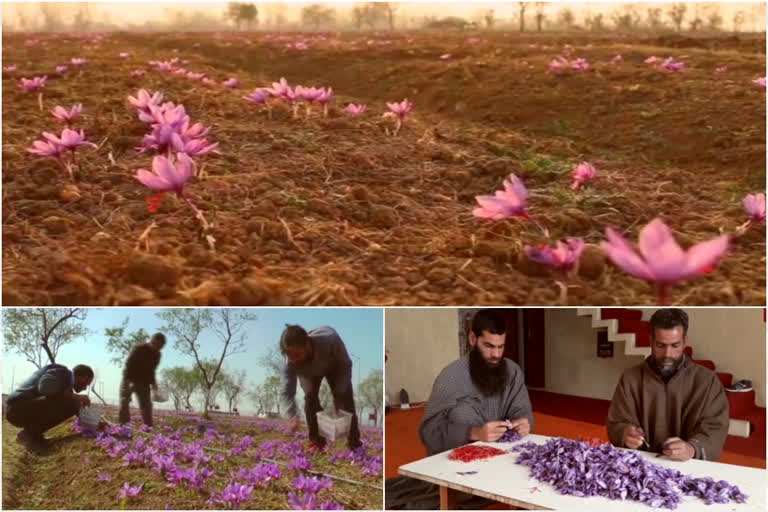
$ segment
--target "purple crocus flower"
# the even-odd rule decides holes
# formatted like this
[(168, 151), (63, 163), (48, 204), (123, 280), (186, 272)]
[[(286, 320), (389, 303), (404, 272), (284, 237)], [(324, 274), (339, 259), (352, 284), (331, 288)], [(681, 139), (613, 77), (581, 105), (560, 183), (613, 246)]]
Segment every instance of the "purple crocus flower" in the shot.
[(43, 137), (52, 142), (66, 149), (74, 152), (76, 148), (85, 145), (89, 145), (94, 147), (98, 147), (94, 143), (87, 141), (83, 130), (77, 131), (65, 128), (59, 137), (56, 136), (48, 132), (43, 132)]
[(111, 477), (109, 473), (103, 472), (99, 472), (97, 476), (98, 480), (103, 482), (110, 481), (111, 479)]
[(265, 103), (270, 96), (270, 92), (266, 89), (261, 88), (255, 90), (248, 95), (243, 97), (245, 99), (253, 103)]
[(287, 466), (287, 469), (293, 471), (300, 471), (307, 470), (312, 468), (312, 464), (309, 459), (301, 455), (297, 455)]
[(612, 64), (620, 64), (623, 60), (622, 55), (618, 54), (612, 58), (611, 61)]
[(315, 495), (310, 493), (303, 493), (297, 494), (293, 492), (288, 492), (288, 503), (292, 510), (317, 510), (317, 499)]
[(684, 62), (679, 61), (675, 61), (672, 57), (669, 57), (660, 64), (660, 67), (665, 70), (671, 72), (681, 72), (684, 70), (685, 66)]
[(43, 157), (53, 157), (58, 158), (66, 150), (62, 146), (47, 140), (45, 141), (35, 140), (32, 147), (25, 149), (30, 153)]
[(218, 499), (221, 502), (234, 508), (236, 508), (242, 503), (250, 499), (253, 490), (253, 486), (248, 486), (240, 484), (230, 484), (219, 494)]
[(119, 494), (120, 499), (128, 499), (133, 498), (139, 495), (139, 494), (143, 488), (143, 484), (135, 486), (131, 486), (128, 482), (125, 482)]
[(524, 251), (527, 257), (533, 261), (550, 266), (559, 271), (568, 272), (573, 269), (580, 257), (585, 245), (582, 239), (578, 238), (570, 238), (564, 244), (561, 240), (557, 242), (554, 248), (544, 245), (537, 248), (529, 246), (524, 246)]
[(363, 104), (354, 104), (350, 103), (345, 107), (344, 112), (354, 117), (363, 114), (367, 110), (367, 106)]
[(40, 77), (40, 76), (31, 78), (33, 79), (21, 78), (19, 84), (19, 88), (27, 92), (31, 92), (40, 90), (44, 88), (47, 79), (47, 75)]
[(82, 104), (78, 103), (73, 105), (69, 111), (63, 107), (57, 105), (52, 111), (51, 109), (51, 114), (57, 119), (66, 123), (69, 124), (74, 120), (80, 116), (82, 112)]
[(639, 236), (639, 255), (619, 233), (610, 228), (605, 229), (607, 241), (601, 242), (601, 247), (611, 261), (626, 272), (634, 276), (656, 283), (659, 291), (659, 304), (666, 305), (668, 288), (675, 282), (689, 279), (712, 272), (727, 251), (729, 244), (729, 235), (722, 235), (714, 239), (694, 245), (685, 252), (677, 243), (669, 227), (661, 219), (657, 218), (641, 229)]
[(66, 65), (59, 65), (55, 67), (55, 72), (60, 75), (66, 73), (68, 70), (68, 66)]
[(2, 68), (3, 72), (12, 73), (16, 71), (18, 67), (18, 66), (14, 64), (14, 65), (5, 66)]
[(222, 82), (222, 85), (228, 88), (235, 88), (239, 87), (240, 83), (238, 79), (233, 77)]
[(576, 59), (570, 63), (572, 69), (579, 71), (585, 71), (589, 70), (590, 66), (587, 60), (583, 58), (580, 58)]
[(511, 217), (529, 218), (526, 212), (528, 191), (519, 178), (512, 173), (504, 182), (504, 190), (496, 192), (494, 196), (476, 196), (476, 200), (480, 206), (473, 211), (473, 215), (480, 218), (499, 220)]
[(87, 62), (87, 58), (72, 58), (70, 62), (71, 62), (71, 64), (75, 66), (80, 67), (84, 66)]
[(215, 150), (219, 143), (211, 143), (206, 139), (191, 139), (184, 143), (180, 137), (173, 137), (171, 143), (174, 151), (184, 153), (192, 157), (202, 156)]
[(147, 187), (160, 192), (175, 192), (178, 196), (183, 196), (183, 188), (195, 173), (195, 169), (194, 164), (190, 157), (183, 153), (178, 153), (176, 161), (162, 156), (156, 156), (153, 158), (152, 171), (141, 169), (137, 171), (136, 178)]
[(758, 194), (749, 194), (743, 198), (743, 205), (750, 217), (752, 221), (766, 223), (766, 198), (764, 193), (760, 193)]
[(763, 76), (752, 80), (752, 84), (756, 86), (761, 88), (766, 89), (766, 76)]
[(130, 57), (130, 53), (124, 52), (120, 52), (119, 55), (120, 58), (125, 59), (129, 58)]
[(574, 181), (571, 187), (574, 191), (583, 187), (586, 182), (595, 178), (597, 172), (594, 166), (588, 162), (583, 162), (576, 166), (571, 174)]
[(406, 98), (400, 102), (387, 102), (387, 106), (393, 114), (397, 116), (401, 120), (405, 119), (406, 115), (411, 112), (413, 104)]
[(191, 72), (192, 71), (186, 73), (187, 78), (189, 78), (193, 80), (201, 80), (205, 77), (205, 73)]
[(312, 477), (301, 475), (293, 480), (293, 485), (297, 490), (313, 494), (316, 494), (323, 490), (331, 488), (333, 484), (332, 480), (327, 477), (320, 478), (312, 476)]
[(150, 106), (154, 106), (158, 107), (162, 102), (164, 94), (158, 91), (157, 91), (151, 95), (146, 89), (140, 89), (137, 93), (136, 97), (128, 96), (128, 101), (136, 108), (142, 110), (149, 111)]

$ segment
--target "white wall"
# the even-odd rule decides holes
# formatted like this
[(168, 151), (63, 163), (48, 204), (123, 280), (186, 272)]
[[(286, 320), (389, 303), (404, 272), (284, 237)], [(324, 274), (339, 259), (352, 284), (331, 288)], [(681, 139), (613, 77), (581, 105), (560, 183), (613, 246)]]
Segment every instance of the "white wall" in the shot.
[(385, 367), (385, 390), (393, 404), (400, 404), (399, 392), (403, 387), (408, 391), (410, 402), (420, 402), (428, 400), (434, 380), (442, 369), (451, 362), (459, 358), (458, 323), (458, 313), (456, 308), (424, 308), (404, 309), (386, 309), (385, 316), (385, 346), (389, 352), (389, 357)]
[(594, 398), (610, 400), (620, 377), (624, 370), (642, 362), (644, 358), (637, 356), (625, 356), (623, 342), (615, 345), (613, 358), (598, 358), (596, 354), (597, 350), (597, 333), (591, 326), (591, 317), (578, 317), (576, 308), (561, 309), (547, 309), (545, 315), (545, 390), (552, 392)]
[[(624, 369), (643, 362), (642, 356), (625, 356), (623, 343), (616, 343), (613, 358), (596, 358), (596, 334), (590, 324), (590, 317), (578, 317), (575, 309), (548, 309), (545, 314), (546, 391), (603, 399), (611, 399), (617, 382)], [(763, 321), (763, 309), (733, 308), (684, 308), (689, 316), (689, 345), (694, 349), (694, 358), (712, 360), (719, 371), (732, 373), (735, 380), (748, 379), (752, 381), (758, 405), (765, 407), (766, 391), (766, 325)], [(643, 309), (643, 318), (647, 321), (656, 309)]]

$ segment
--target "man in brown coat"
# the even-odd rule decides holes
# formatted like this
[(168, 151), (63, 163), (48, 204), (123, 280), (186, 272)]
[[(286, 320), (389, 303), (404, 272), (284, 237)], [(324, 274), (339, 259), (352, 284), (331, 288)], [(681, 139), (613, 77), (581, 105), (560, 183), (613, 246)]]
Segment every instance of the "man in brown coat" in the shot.
[(714, 461), (719, 457), (727, 436), (729, 421), (729, 406), (723, 386), (714, 372), (693, 362), (683, 353), (687, 342), (688, 316), (683, 310), (671, 308), (657, 310), (650, 319), (652, 354), (640, 365), (627, 369), (622, 376), (615, 391), (609, 412), (607, 429), (610, 442), (616, 446), (662, 453), (676, 461), (685, 461), (692, 458)]

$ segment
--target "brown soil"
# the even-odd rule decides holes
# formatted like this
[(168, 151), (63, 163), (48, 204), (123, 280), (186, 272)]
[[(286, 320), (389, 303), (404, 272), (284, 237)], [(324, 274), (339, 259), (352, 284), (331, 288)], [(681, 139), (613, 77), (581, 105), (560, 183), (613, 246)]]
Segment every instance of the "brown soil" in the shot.
[[(95, 47), (71, 36), (35, 36), (42, 43), (27, 48), (24, 36), (3, 35), (3, 65), (19, 64), (16, 75), (3, 74), (3, 305), (375, 305), (560, 304), (560, 292), (547, 271), (521, 257), (523, 245), (546, 242), (531, 224), (518, 221), (481, 222), (471, 216), (475, 195), (493, 193), (510, 172), (519, 175), (531, 191), (531, 212), (550, 229), (552, 238), (583, 236), (590, 246), (568, 293), (569, 305), (651, 305), (657, 302), (651, 287), (606, 263), (597, 246), (607, 225), (624, 231), (635, 241), (639, 228), (658, 215), (666, 220), (684, 247), (733, 230), (746, 220), (740, 198), (765, 189), (765, 93), (749, 82), (765, 73), (765, 39), (597, 38), (495, 34), (476, 47), (466, 42), (467, 35), (397, 35), (389, 45), (365, 47), (370, 36), (340, 36), (341, 41), (357, 41), (356, 49), (324, 42), (305, 52), (291, 52), (258, 36), (199, 34), (114, 34)], [(151, 193), (133, 178), (137, 168), (149, 168), (152, 158), (134, 151), (147, 131), (125, 99), (141, 87), (165, 92), (168, 100), (184, 104), (193, 120), (212, 127), (210, 138), (220, 143), (221, 154), (205, 158), (204, 176), (186, 189), (214, 226), (216, 252), (208, 251), (187, 205), (168, 196), (157, 213), (148, 213), (145, 199)], [(674, 288), (672, 302), (689, 305), (765, 305), (765, 229), (761, 226), (734, 240), (732, 250), (714, 274)], [(293, 83), (333, 87), (338, 97), (328, 119), (293, 120), (288, 111), (276, 109), (272, 121), (240, 97), (283, 76)], [(73, 183), (57, 163), (24, 152), (41, 132), (57, 129), (48, 109), (83, 102), (86, 116), (78, 125), (100, 148), (84, 148)], [(218, 80), (238, 76), (244, 87), (233, 91), (150, 70), (146, 60), (189, 59), (186, 69), (204, 72)], [(567, 42), (594, 65), (591, 72), (558, 77), (546, 73), (547, 63)], [(380, 118), (386, 101), (412, 99), (415, 110), (397, 138), (385, 134), (392, 121)], [(600, 176), (586, 193), (569, 191), (569, 169), (583, 159), (596, 164)], [(683, 58), (688, 69), (681, 74), (664, 74), (641, 62), (649, 55)], [(19, 91), (17, 79), (48, 73), (41, 113), (36, 94)], [(73, 57), (73, 44), (90, 63), (60, 79), (51, 70)], [(368, 103), (369, 113), (351, 120), (339, 110), (347, 102)], [(148, 69), (145, 79), (130, 78), (131, 69)], [(618, 52), (626, 61), (618, 68), (608, 62)], [(722, 77), (712, 73), (718, 64), (730, 68)], [(121, 50), (133, 54), (127, 61), (116, 57)]]

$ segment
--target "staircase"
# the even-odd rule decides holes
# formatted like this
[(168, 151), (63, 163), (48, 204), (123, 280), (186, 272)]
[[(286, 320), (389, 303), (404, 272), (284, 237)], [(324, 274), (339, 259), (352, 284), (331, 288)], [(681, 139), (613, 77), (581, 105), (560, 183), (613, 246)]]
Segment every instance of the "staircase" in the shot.
[[(649, 322), (642, 320), (643, 312), (637, 309), (617, 308), (578, 308), (577, 315), (582, 316), (590, 316), (592, 328), (597, 329), (606, 329), (608, 334), (608, 340), (612, 342), (624, 342), (624, 355), (646, 357), (651, 354), (651, 344)], [(748, 437), (752, 434), (765, 436), (766, 429), (765, 408), (756, 407), (754, 391), (740, 393), (726, 392), (730, 409), (730, 417), (729, 434)], [(688, 346), (684, 350), (685, 354), (695, 363), (714, 371), (724, 387), (731, 386), (733, 379), (733, 375), (729, 373), (716, 371), (716, 364), (710, 360), (694, 360), (692, 347)]]

